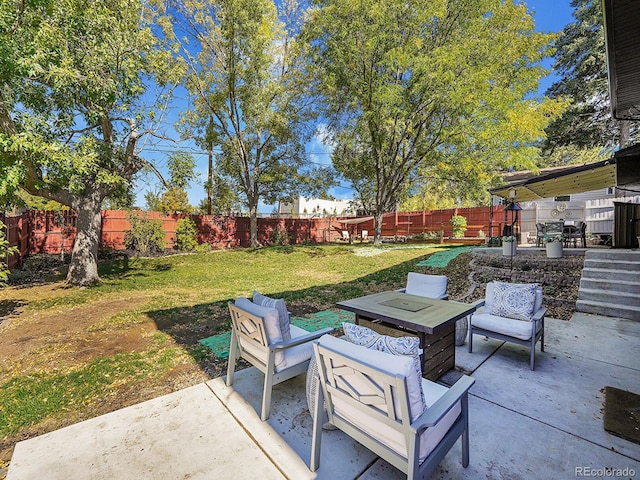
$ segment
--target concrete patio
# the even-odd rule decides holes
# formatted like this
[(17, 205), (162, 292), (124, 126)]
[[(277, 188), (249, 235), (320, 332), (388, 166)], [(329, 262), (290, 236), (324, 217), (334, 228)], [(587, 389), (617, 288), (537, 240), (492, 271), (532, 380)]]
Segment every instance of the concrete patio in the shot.
[[(261, 422), (257, 413), (260, 407), (262, 375), (252, 368), (237, 373), (233, 389), (225, 386), (222, 377), (17, 444), (6, 479), (109, 479), (240, 478), (397, 479), (405, 476), (339, 431), (324, 432), (320, 470), (314, 473), (308, 471), (312, 420), (306, 406), (304, 375), (274, 387), (272, 414), (268, 422)], [(640, 393), (640, 322), (576, 313), (570, 322), (546, 319), (545, 352), (537, 352), (537, 370), (529, 371), (527, 348), (482, 337), (474, 339), (474, 354), (467, 353), (467, 346), (457, 347), (456, 365), (477, 379), (470, 396), (470, 466), (462, 468), (460, 442), (449, 453), (432, 478), (497, 479), (636, 478), (640, 478), (640, 446), (610, 434), (603, 429), (603, 388), (609, 386)], [(443, 381), (455, 381), (456, 372), (450, 372)], [(620, 469), (624, 477), (606, 469)]]

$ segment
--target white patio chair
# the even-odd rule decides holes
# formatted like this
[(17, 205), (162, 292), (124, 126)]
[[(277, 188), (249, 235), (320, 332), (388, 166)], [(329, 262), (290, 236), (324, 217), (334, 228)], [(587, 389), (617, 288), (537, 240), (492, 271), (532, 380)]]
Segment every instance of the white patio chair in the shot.
[(447, 289), (448, 279), (446, 275), (431, 275), (414, 272), (408, 272), (407, 279), (406, 288), (399, 290), (399, 291), (414, 295), (437, 299), (448, 299)]
[(314, 407), (311, 460), (310, 469), (315, 472), (320, 465), (322, 426), (325, 419), (385, 460), (405, 473), (409, 479), (426, 478), (433, 472), (458, 439), (462, 436), (462, 465), (467, 468), (469, 461), (468, 410), (468, 391), (475, 381), (465, 375), (450, 389), (420, 377), (410, 356), (400, 356), (372, 350), (325, 334), (314, 346), (321, 387)]
[(263, 373), (265, 377), (264, 381), (261, 417), (263, 421), (269, 418), (271, 405), (271, 392), (274, 385), (306, 372), (313, 352), (312, 341), (332, 331), (332, 327), (310, 333), (294, 325), (290, 325), (290, 339), (283, 340), (278, 312), (275, 308), (269, 308), (258, 305), (245, 298), (238, 298), (236, 304), (228, 303), (232, 322), (232, 328), (226, 385), (232, 386), (236, 360), (241, 357), (250, 363)]
[[(507, 284), (500, 282), (489, 282), (486, 287), (485, 298), (474, 303), (477, 308), (475, 313), (470, 316), (468, 351), (472, 353), (474, 333), (530, 347), (530, 369), (535, 371), (535, 344), (539, 339), (541, 344), (541, 351), (544, 351), (544, 317), (546, 310), (542, 305), (543, 294), (542, 289), (535, 284)], [(496, 288), (500, 290), (496, 297)], [(510, 289), (504, 285), (515, 287)], [(501, 304), (496, 307), (497, 302)]]

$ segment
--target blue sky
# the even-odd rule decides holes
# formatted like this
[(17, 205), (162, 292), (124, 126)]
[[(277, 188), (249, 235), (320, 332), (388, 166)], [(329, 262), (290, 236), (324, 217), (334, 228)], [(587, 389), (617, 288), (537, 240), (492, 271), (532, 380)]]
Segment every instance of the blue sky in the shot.
[[(559, 32), (569, 23), (573, 22), (571, 0), (524, 0), (528, 7), (533, 13), (537, 31), (546, 32)], [(164, 172), (166, 164), (166, 157), (169, 151), (173, 151), (180, 148), (192, 154), (197, 164), (196, 171), (200, 179), (194, 183), (188, 191), (190, 203), (195, 206), (206, 196), (202, 185), (206, 179), (207, 171), (207, 155), (195, 152), (192, 145), (169, 144), (165, 146), (160, 145), (142, 153), (144, 157), (159, 163), (160, 170)], [(316, 139), (308, 144), (307, 149), (310, 161), (315, 163), (330, 164), (329, 149)], [(157, 189), (157, 181), (150, 175), (138, 182), (136, 205), (146, 207), (144, 197), (146, 191)], [(352, 191), (346, 186), (332, 189), (329, 193), (339, 199), (352, 199)], [(541, 80), (538, 92), (542, 94), (558, 78), (552, 73)], [(273, 210), (273, 206), (261, 205), (260, 213), (269, 213)], [(172, 111), (168, 116), (167, 121), (177, 121), (177, 111)], [(542, 64), (548, 69), (552, 69), (553, 59), (548, 59)]]

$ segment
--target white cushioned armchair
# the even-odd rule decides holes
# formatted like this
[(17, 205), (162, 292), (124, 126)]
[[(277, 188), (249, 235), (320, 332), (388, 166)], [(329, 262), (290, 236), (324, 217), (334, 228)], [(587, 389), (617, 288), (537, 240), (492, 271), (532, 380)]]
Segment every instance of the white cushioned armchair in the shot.
[(327, 328), (311, 333), (294, 325), (289, 324), (289, 315), (285, 308), (281, 309), (285, 315), (280, 315), (277, 309), (259, 305), (241, 297), (236, 300), (235, 304), (228, 304), (232, 322), (232, 330), (226, 382), (227, 387), (233, 385), (233, 377), (237, 358), (242, 357), (265, 375), (261, 413), (261, 417), (263, 421), (269, 418), (271, 405), (271, 392), (274, 385), (306, 372), (313, 352), (312, 341), (334, 330)]
[(489, 282), (486, 287), (485, 298), (474, 303), (478, 309), (470, 316), (468, 351), (472, 353), (473, 343), (473, 335), (478, 334), (530, 347), (530, 369), (535, 371), (535, 345), (540, 339), (541, 351), (544, 351), (544, 317), (546, 310), (542, 305), (543, 294), (541, 288), (536, 284), (511, 284), (500, 282)]
[(465, 375), (450, 388), (421, 378), (411, 356), (391, 354), (366, 348), (325, 334), (314, 346), (321, 387), (314, 405), (311, 462), (310, 469), (315, 472), (320, 465), (322, 427), (325, 417), (332, 424), (406, 474), (408, 478), (428, 478), (459, 438), (462, 437), (462, 463), (465, 468), (469, 464), (468, 409), (468, 392), (475, 380)]

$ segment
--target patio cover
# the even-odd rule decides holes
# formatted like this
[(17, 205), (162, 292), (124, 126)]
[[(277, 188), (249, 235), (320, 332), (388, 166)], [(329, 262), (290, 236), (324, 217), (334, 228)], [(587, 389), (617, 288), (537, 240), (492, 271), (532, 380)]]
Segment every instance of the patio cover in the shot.
[(373, 220), (375, 216), (366, 216), (368, 217), (363, 217), (344, 219), (336, 220), (339, 222), (343, 224), (353, 225), (362, 223)]
[(537, 200), (585, 192), (610, 187), (616, 187), (628, 190), (640, 188), (640, 149), (637, 145), (617, 152), (613, 158), (591, 164), (555, 169), (549, 173), (540, 175), (534, 175), (530, 172), (526, 172), (518, 179), (501, 186), (489, 189), (490, 194), (510, 199), (510, 191), (515, 190), (516, 195), (514, 200), (519, 202)]

